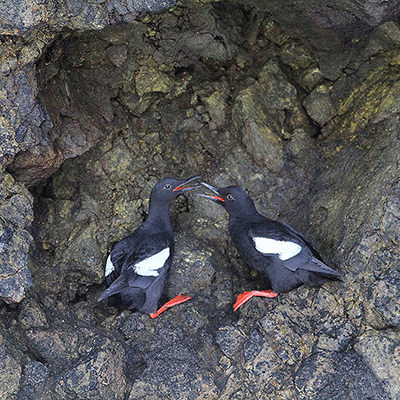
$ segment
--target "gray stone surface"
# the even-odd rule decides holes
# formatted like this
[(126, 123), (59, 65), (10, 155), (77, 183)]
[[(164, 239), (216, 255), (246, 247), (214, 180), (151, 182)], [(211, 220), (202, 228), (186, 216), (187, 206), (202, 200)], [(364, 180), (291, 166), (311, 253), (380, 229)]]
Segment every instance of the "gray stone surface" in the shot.
[(395, 0), (386, 1), (384, 0), (368, 0), (364, 1), (356, 0), (337, 0), (333, 1), (327, 0), (292, 0), (284, 2), (276, 0), (256, 0), (254, 2), (260, 10), (266, 10), (272, 12), (276, 18), (288, 25), (308, 33), (314, 29), (313, 25), (326, 29), (354, 33), (358, 33), (368, 31), (386, 21), (394, 18), (399, 15), (399, 3)]
[[(0, 398), (16, 400), (81, 399), (366, 399), (397, 399), (399, 375), (399, 277), (398, 273), (400, 218), (399, 146), (399, 47), (397, 21), (387, 23), (362, 37), (353, 37), (354, 27), (369, 29), (395, 14), (391, 1), (363, 4), (354, 12), (354, 2), (336, 1), (329, 10), (321, 2), (310, 18), (298, 13), (300, 2), (268, 2), (273, 15), (231, 2), (189, 1), (183, 3), (115, 1), (44, 3), (32, 8), (26, 1), (1, 5), (0, 94), (0, 164), (0, 298)], [(163, 301), (183, 292), (193, 298), (155, 319), (96, 302), (103, 289), (103, 267), (109, 248), (145, 219), (150, 189), (159, 178), (167, 175), (188, 176), (194, 174), (216, 185), (238, 184), (248, 190), (262, 213), (291, 224), (306, 234), (328, 263), (343, 272), (343, 281), (312, 289), (302, 287), (273, 299), (254, 298), (234, 314), (232, 307), (238, 292), (267, 288), (267, 281), (242, 263), (226, 232), (227, 216), (220, 207), (190, 193), (174, 202), (171, 213), (176, 233), (176, 254)], [(348, 32), (322, 31), (328, 14), (330, 27)], [(160, 11), (160, 7), (173, 7), (159, 14), (146, 15), (147, 11)], [(320, 26), (309, 24), (316, 15)]]
[(32, 284), (32, 278), (31, 273), (28, 267), (28, 251), (32, 238), (26, 229), (29, 228), (33, 218), (33, 199), (31, 195), (23, 185), (16, 183), (14, 178), (10, 175), (5, 173), (0, 173), (0, 252), (0, 298), (8, 303), (18, 303), (24, 298), (26, 290), (30, 288)]
[(331, 119), (335, 116), (337, 112), (331, 99), (330, 92), (329, 88), (324, 85), (320, 85), (313, 90), (304, 100), (303, 104), (306, 110), (310, 117), (322, 127)]

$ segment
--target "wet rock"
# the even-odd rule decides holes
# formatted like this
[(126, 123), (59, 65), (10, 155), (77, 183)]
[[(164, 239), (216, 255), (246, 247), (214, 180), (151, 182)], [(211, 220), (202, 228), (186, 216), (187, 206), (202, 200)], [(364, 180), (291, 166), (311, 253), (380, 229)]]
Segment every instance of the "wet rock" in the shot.
[(337, 112), (332, 102), (329, 89), (325, 85), (321, 85), (316, 88), (305, 98), (303, 103), (306, 110), (310, 117), (321, 126), (323, 126), (331, 119), (335, 116)]

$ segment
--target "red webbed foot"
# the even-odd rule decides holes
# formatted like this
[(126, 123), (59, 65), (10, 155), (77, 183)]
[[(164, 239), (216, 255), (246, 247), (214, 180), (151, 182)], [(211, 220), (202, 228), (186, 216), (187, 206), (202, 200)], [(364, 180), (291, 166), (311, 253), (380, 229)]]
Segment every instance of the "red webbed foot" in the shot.
[(167, 302), (154, 313), (149, 314), (150, 318), (154, 319), (158, 317), (161, 313), (174, 306), (182, 303), (187, 301), (191, 299), (191, 297), (182, 295), (181, 294)]
[(245, 303), (253, 297), (266, 297), (273, 298), (279, 295), (278, 294), (278, 293), (273, 292), (273, 290), (264, 290), (262, 291), (254, 290), (249, 292), (245, 292), (241, 294), (239, 294), (234, 305), (234, 311), (236, 311)]

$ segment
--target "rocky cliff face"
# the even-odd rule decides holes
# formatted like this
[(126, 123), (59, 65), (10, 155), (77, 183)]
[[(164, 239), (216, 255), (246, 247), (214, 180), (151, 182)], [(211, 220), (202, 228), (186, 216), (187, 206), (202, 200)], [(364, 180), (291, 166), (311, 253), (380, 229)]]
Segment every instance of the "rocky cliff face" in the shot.
[[(0, 168), (0, 398), (11, 399), (293, 399), (397, 399), (400, 376), (399, 338), (400, 148), (399, 134), (400, 90), (400, 29), (395, 19), (397, 2), (373, 2), (337, 1), (332, 7), (292, 1), (289, 8), (274, 2), (255, 2), (256, 8), (236, 2), (188, 1), (184, 2), (118, 1), (34, 4), (10, 2), (0, 6), (1, 68)], [(235, 313), (231, 310), (236, 295), (244, 290), (265, 288), (265, 282), (243, 263), (228, 239), (224, 210), (189, 193), (175, 202), (172, 211), (176, 234), (176, 254), (165, 299), (184, 292), (194, 299), (152, 320), (138, 313), (123, 311), (96, 302), (103, 286), (103, 269), (108, 250), (146, 217), (149, 190), (159, 178), (168, 175), (185, 176), (196, 174), (217, 185), (237, 184), (247, 189), (262, 213), (293, 225), (307, 235), (329, 264), (342, 271), (344, 281), (314, 289), (302, 288), (274, 299), (254, 299)]]

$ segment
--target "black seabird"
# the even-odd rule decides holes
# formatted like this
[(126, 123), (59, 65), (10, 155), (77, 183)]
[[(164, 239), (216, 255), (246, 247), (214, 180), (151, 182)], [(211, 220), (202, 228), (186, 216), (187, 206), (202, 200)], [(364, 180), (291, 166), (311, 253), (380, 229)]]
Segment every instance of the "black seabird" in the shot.
[(163, 291), (174, 254), (174, 237), (170, 219), (170, 205), (173, 199), (183, 192), (199, 187), (186, 187), (185, 185), (200, 177), (193, 177), (186, 180), (181, 180), (173, 178), (165, 178), (155, 185), (151, 192), (148, 217), (134, 232), (116, 244), (113, 248), (106, 262), (105, 273), (106, 282), (109, 286), (98, 299), (98, 302), (110, 296), (118, 294), (124, 308), (135, 309), (142, 313), (149, 313), (151, 318), (155, 318), (167, 309), (189, 300), (189, 296), (180, 295), (169, 301), (157, 310), (159, 300)]
[(239, 295), (234, 305), (235, 312), (243, 304), (254, 296), (275, 297), (280, 293), (287, 292), (304, 284), (311, 286), (317, 286), (330, 279), (338, 279), (340, 274), (325, 264), (319, 255), (302, 235), (289, 225), (272, 220), (258, 213), (252, 200), (248, 194), (239, 187), (233, 186), (222, 188), (216, 188), (203, 182), (201, 183), (214, 192), (217, 196), (200, 194), (199, 195), (212, 200), (225, 208), (229, 215), (229, 222), (228, 229), (233, 242), (242, 257), (251, 267), (265, 275), (270, 282), (272, 290), (255, 291), (245, 292)]

